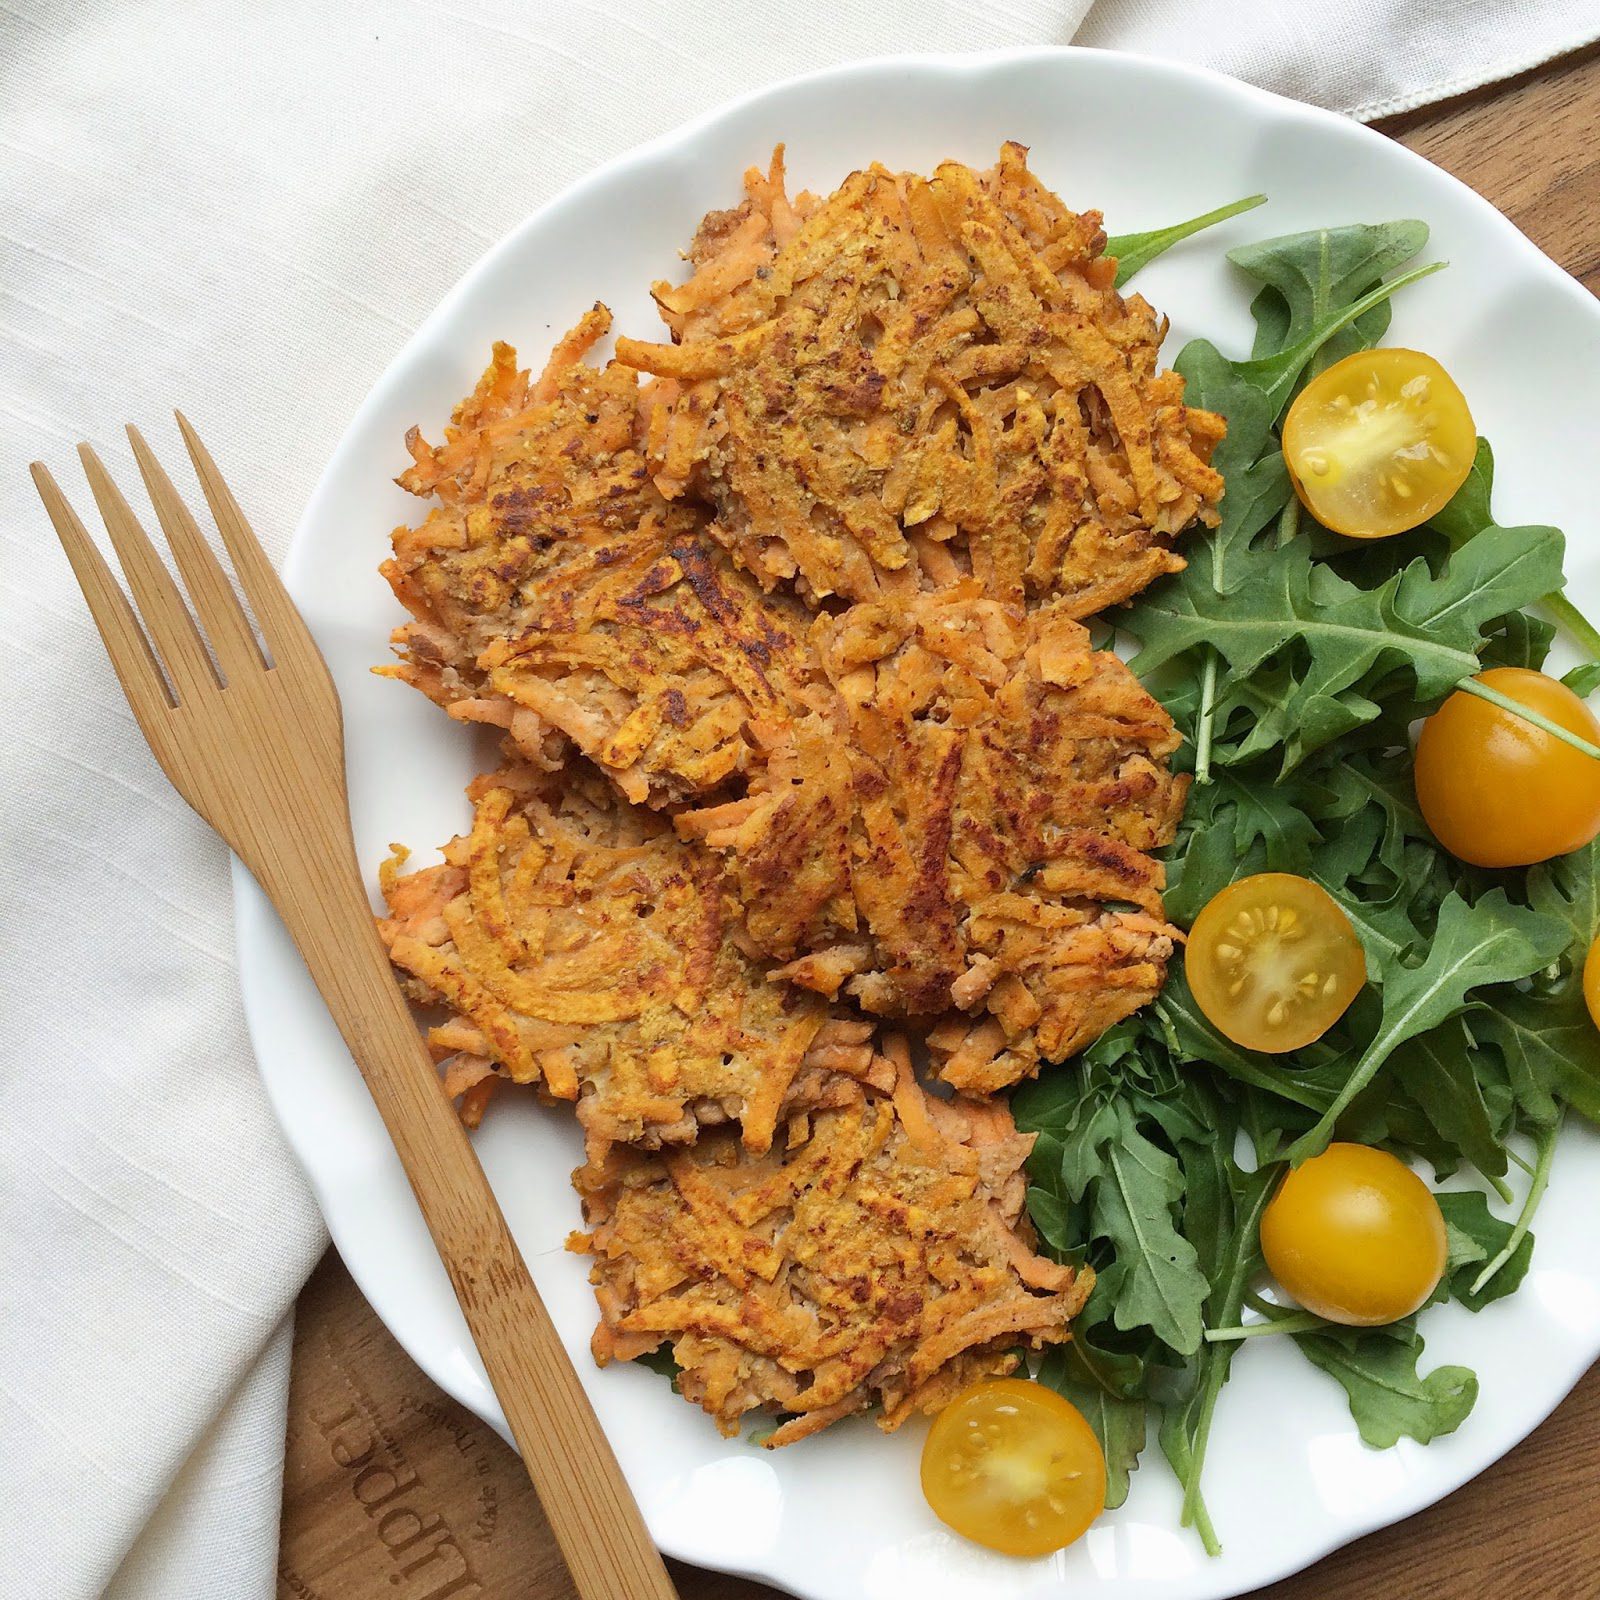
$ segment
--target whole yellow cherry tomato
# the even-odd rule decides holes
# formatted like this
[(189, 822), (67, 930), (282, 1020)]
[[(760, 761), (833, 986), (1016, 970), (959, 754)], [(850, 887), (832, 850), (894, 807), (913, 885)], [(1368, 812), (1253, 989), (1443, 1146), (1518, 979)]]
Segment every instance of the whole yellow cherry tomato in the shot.
[(1101, 1445), (1087, 1421), (1068, 1400), (1044, 1385), (1023, 1378), (981, 1381), (960, 1392), (934, 1420), (921, 1455), (921, 1482), (927, 1502), (938, 1517), (957, 1532), (982, 1545), (1015, 1556), (1038, 1557), (1062, 1548), (1080, 1537), (1104, 1508), (1106, 1469)]
[(1417, 1310), (1431, 1296), (1445, 1269), (1447, 1253), (1445, 1221), (1435, 1196), (1412, 1170), (1388, 1152), (1357, 1144), (1335, 1143), (1287, 1174), (1263, 1215), (1259, 1236), (1267, 1265), (1283, 1289), (1303, 1307), (1330, 1321), (1351, 1327), (1390, 1323)]
[[(1463, 691), (1456, 691), (1423, 725), (1416, 752), (1415, 781), (1421, 812), (1440, 843), (1457, 858), (1475, 865), (1496, 868), (1530, 865), (1580, 848), (1600, 834), (1600, 762), (1510, 712)], [(1495, 668), (1478, 675), (1479, 681), (1595, 744), (1600, 742), (1600, 722), (1571, 689), (1543, 673), (1519, 668)]]
[(1420, 525), (1444, 507), (1468, 477), (1476, 455), (1476, 428), (1463, 394), (1441, 365), (1430, 356), (1406, 349), (1388, 348), (1358, 352), (1336, 363), (1308, 383), (1291, 405), (1282, 430), (1283, 453), (1296, 491), (1317, 520), (1333, 530), (1357, 538), (1383, 538)]
[(1322, 1035), (1347, 1009), (1366, 981), (1363, 949), (1347, 915), (1327, 892), (1311, 880), (1288, 873), (1264, 873), (1241, 879), (1215, 895), (1201, 911), (1189, 933), (1184, 964), (1189, 985), (1202, 1012), (1229, 1040), (1250, 1049), (1278, 1054), (1301, 1048)]

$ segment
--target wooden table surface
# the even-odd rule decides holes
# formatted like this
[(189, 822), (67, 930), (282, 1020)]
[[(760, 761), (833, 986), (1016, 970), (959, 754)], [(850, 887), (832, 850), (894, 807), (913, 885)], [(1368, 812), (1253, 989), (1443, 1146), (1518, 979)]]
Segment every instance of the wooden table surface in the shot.
[[(394, 1344), (331, 1251), (299, 1301), (287, 1452), (279, 1595), (285, 1600), (565, 1600), (572, 1594), (520, 1463), (495, 1435), (435, 1388)], [(1591, 1440), (1600, 1430), (1600, 1372), (1592, 1371), (1554, 1416), (1513, 1454), (1439, 1506), (1340, 1551), (1306, 1573), (1259, 1592), (1258, 1600), (1339, 1600), (1382, 1594), (1400, 1600), (1585, 1600), (1600, 1593), (1600, 1525), (1593, 1512), (1596, 1476)], [(1498, 205), (1558, 262), (1600, 293), (1600, 50), (1590, 50), (1539, 74), (1385, 124), (1386, 131), (1462, 178)], [(681, 1600), (761, 1600), (774, 1592), (749, 1582), (679, 1568)]]

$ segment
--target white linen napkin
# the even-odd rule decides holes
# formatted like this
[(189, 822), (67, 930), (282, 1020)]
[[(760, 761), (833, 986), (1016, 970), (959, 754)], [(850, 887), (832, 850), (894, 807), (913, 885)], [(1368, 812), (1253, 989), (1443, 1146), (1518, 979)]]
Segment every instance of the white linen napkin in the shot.
[(181, 456), (165, 417), (180, 402), (208, 440), (275, 556), (351, 412), (413, 327), (482, 250), (540, 203), (605, 159), (755, 85), (850, 58), (909, 49), (972, 49), (1080, 39), (1215, 64), (1260, 83), (1366, 117), (1411, 106), (1529, 66), (1600, 34), (1596, 0), (1135, 0), (765, 0), (585, 0), (538, 6), (503, 0), (100, 0), (11, 0), (0, 12), (0, 681), (6, 720), (0, 883), (7, 932), (0, 979), (6, 1058), (0, 1077), (0, 1593), (38, 1600), (263, 1600), (272, 1595), (291, 1306), (325, 1239), (314, 1205), (265, 1108), (240, 1020), (224, 850), (167, 786), (135, 729), (23, 468), (41, 456), (87, 509), (70, 447), (89, 438), (124, 484), (137, 479), (117, 424), (136, 418), (169, 460)]

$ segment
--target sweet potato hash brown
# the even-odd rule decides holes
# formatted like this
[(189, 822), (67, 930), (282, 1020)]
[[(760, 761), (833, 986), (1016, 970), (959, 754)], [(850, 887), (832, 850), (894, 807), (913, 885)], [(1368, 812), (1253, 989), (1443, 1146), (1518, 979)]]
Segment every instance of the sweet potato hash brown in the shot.
[(629, 800), (659, 803), (712, 790), (744, 769), (750, 751), (747, 730), (785, 720), (801, 704), (813, 672), (800, 635), (809, 619), (797, 600), (762, 595), (703, 534), (703, 514), (685, 503), (668, 505), (651, 481), (635, 442), (640, 404), (636, 376), (617, 365), (598, 372), (581, 358), (609, 326), (609, 313), (596, 306), (558, 347), (538, 381), (518, 369), (514, 350), (500, 343), (476, 390), (459, 408), (443, 445), (431, 448), (414, 428), (408, 440), (414, 460), (401, 485), (439, 502), (419, 526), (397, 528), (384, 574), (413, 618), (393, 635), (402, 662), (382, 670), (423, 690), (459, 719), (504, 726), (520, 754), (543, 765), (556, 758), (562, 734), (610, 774)]
[[(753, 1409), (785, 1415), (770, 1443), (786, 1443), (873, 1405), (886, 1429), (1067, 1334), (1089, 1279), (1034, 1255), (1018, 1136), (1003, 1091), (1084, 1046), (1158, 993), (1177, 934), (1163, 919), (1160, 849), (1174, 838), (1189, 780), (1168, 768), (1179, 738), (1167, 713), (1081, 622), (1183, 564), (1176, 536), (1216, 520), (1218, 417), (1184, 407), (1182, 378), (1156, 369), (1163, 322), (1140, 297), (1117, 294), (1098, 213), (1070, 213), (1008, 144), (991, 172), (945, 163), (930, 180), (871, 167), (826, 198), (787, 194), (781, 150), (738, 208), (706, 217), (691, 248), (688, 282), (655, 287), (673, 344), (624, 341), (603, 368), (586, 359), (611, 327), (596, 304), (533, 376), (504, 343), (436, 446), (412, 429), (402, 486), (433, 503), (418, 526), (397, 528), (384, 573), (408, 612), (389, 668), (461, 720), (502, 730), (505, 761), (470, 787), (474, 822), (435, 865), (407, 873), (402, 850), (383, 869), (383, 937), (412, 997), (435, 1010), (428, 1042), (470, 1125), (507, 1080), (574, 1107), (585, 1134), (584, 1200), (603, 1363), (671, 1347), (682, 1390), (729, 1432)], [(911, 1063), (944, 1083), (924, 1094)]]
[(789, 981), (834, 997), (842, 991), (872, 1014), (930, 1019), (953, 1011), (987, 1013), (976, 1025), (948, 1022), (933, 1036), (943, 1078), (964, 1090), (992, 1092), (1076, 1051), (1158, 993), (1174, 935), (1160, 914), (1164, 868), (1146, 852), (1172, 840), (1189, 780), (1169, 773), (1164, 759), (1179, 743), (1172, 721), (1116, 656), (1091, 650), (1087, 631), (1054, 606), (1025, 615), (988, 597), (972, 579), (901, 603), (864, 602), (815, 623), (811, 642), (843, 708), (837, 726), (812, 717), (796, 724), (742, 799), (679, 816), (678, 824), (723, 854), (752, 940)]
[(781, 150), (768, 174), (750, 173), (743, 206), (707, 216), (687, 255), (693, 270), (685, 284), (654, 287), (672, 344), (618, 340), (619, 358), (658, 379), (648, 452), (663, 494), (703, 496), (717, 511), (712, 531), (767, 588), (794, 581), (810, 599), (872, 600), (946, 582), (950, 571), (972, 574), (1005, 603), (1058, 598), (1074, 617), (1098, 612), (1183, 564), (1172, 542), (1194, 520), (1214, 525), (1223, 482), (1208, 460), (1224, 429), (1220, 417), (1183, 406), (1183, 379), (1156, 366), (1165, 324), (1139, 295), (1119, 295), (1098, 212), (1072, 213), (1028, 171), (1025, 148), (1009, 143), (987, 173), (946, 161), (929, 180), (875, 166), (854, 174), (826, 200), (786, 194)]
[(1005, 1105), (926, 1097), (912, 1078), (903, 1040), (893, 1042), (897, 1082), (891, 1098), (857, 1091), (845, 1105), (791, 1119), (785, 1138), (757, 1157), (722, 1132), (705, 1133), (693, 1147), (649, 1154), (618, 1147), (574, 1176), (591, 1231), (571, 1246), (588, 1252), (602, 1319), (592, 1341), (596, 1361), (627, 1360), (667, 1346), (680, 1367), (677, 1385), (730, 1435), (752, 1409), (787, 1414), (765, 1443), (783, 1446), (876, 1404), (881, 1428), (892, 1431), (917, 1410), (936, 1410), (968, 1382), (1014, 1371), (1022, 1344), (1037, 1349), (1065, 1339), (1093, 1278), (1035, 1255), (1023, 1208), (1030, 1136), (1018, 1134)]
[(736, 1121), (750, 1150), (766, 1150), (780, 1116), (830, 1103), (854, 1088), (853, 1078), (889, 1080), (870, 1046), (871, 1026), (798, 989), (775, 983), (733, 944), (714, 862), (652, 813), (626, 805), (597, 773), (574, 766), (549, 774), (522, 762), (474, 781), (472, 830), (445, 848), (443, 862), (405, 875), (402, 853), (387, 865), (381, 882), (389, 912), (379, 927), (414, 999), (448, 1011), (429, 1036), (437, 1055), (451, 1058), (447, 1084), (455, 1092), (468, 1092), (500, 1075), (575, 1105), (593, 1157), (618, 1140), (650, 1147), (693, 1139), (702, 1125)]

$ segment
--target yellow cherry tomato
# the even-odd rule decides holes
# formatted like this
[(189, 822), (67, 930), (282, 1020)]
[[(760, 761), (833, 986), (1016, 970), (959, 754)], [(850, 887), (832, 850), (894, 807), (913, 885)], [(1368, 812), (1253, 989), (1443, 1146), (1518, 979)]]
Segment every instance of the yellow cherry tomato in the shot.
[(1463, 394), (1441, 365), (1430, 356), (1406, 349), (1387, 348), (1358, 352), (1338, 362), (1310, 381), (1292, 403), (1282, 429), (1283, 454), (1298, 495), (1319, 522), (1340, 533), (1359, 538), (1382, 538), (1418, 526), (1443, 508), (1465, 481), (1476, 457), (1476, 428)]
[(1205, 1016), (1232, 1042), (1253, 1050), (1280, 1053), (1302, 1048), (1322, 1035), (1345, 1011), (1366, 982), (1363, 949), (1347, 915), (1327, 892), (1311, 880), (1291, 874), (1265, 873), (1241, 879), (1214, 896), (1201, 911), (1188, 935), (1184, 967), (1192, 993)]
[(1593, 1021), (1600, 1029), (1600, 937), (1591, 944), (1585, 963), (1582, 976), (1583, 988), (1586, 1004)]
[(924, 1495), (935, 1514), (958, 1533), (982, 1545), (1013, 1556), (1036, 1557), (1061, 1549), (1081, 1536), (1105, 1507), (1105, 1462), (1099, 1441), (1079, 1410), (1055, 1391), (1025, 1378), (981, 1381), (966, 1388), (934, 1419), (922, 1453), (921, 1479)]
[(1349, 1326), (1372, 1326), (1390, 1323), (1417, 1310), (1432, 1294), (1446, 1268), (1447, 1242), (1444, 1218), (1435, 1196), (1412, 1170), (1388, 1152), (1357, 1144), (1336, 1143), (1286, 1176), (1264, 1213), (1259, 1234), (1267, 1266), (1284, 1290), (1303, 1307), (1330, 1321)]
[[(1458, 690), (1423, 725), (1416, 750), (1415, 781), (1419, 803), (1428, 825), (1443, 846), (1461, 860), (1478, 866), (1498, 868), (1530, 865), (1580, 848), (1600, 834), (1600, 763), (1509, 711)], [(1478, 675), (1477, 681), (1538, 712), (1590, 742), (1600, 743), (1600, 722), (1572, 690), (1544, 673), (1520, 668), (1495, 668)]]

